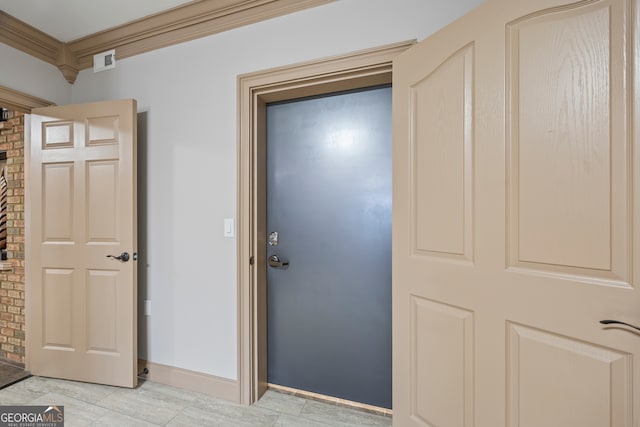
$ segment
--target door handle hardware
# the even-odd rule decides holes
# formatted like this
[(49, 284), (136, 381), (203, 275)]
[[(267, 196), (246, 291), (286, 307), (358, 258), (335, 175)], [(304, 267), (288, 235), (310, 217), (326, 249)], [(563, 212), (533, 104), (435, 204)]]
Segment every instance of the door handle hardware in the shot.
[(274, 247), (278, 246), (279, 242), (279, 236), (278, 232), (270, 232), (268, 236), (268, 243), (269, 245)]
[(277, 255), (273, 255), (268, 258), (268, 263), (270, 267), (275, 268), (284, 269), (288, 268), (290, 262), (281, 260)]
[(130, 258), (130, 256), (128, 252), (122, 252), (119, 256), (109, 255), (105, 256), (108, 258), (112, 258), (118, 260), (122, 262), (127, 262)]
[(635, 326), (631, 324), (620, 321), (614, 320), (601, 320), (600, 323), (603, 324), (607, 325), (611, 324), (615, 324), (627, 326), (639, 331), (640, 331), (640, 327)]

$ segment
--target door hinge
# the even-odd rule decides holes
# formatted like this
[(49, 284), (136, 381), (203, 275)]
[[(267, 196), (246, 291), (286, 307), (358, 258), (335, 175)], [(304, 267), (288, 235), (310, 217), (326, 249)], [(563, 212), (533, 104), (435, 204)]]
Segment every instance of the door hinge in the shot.
[(249, 263), (252, 267), (254, 264), (254, 256), (251, 256), (249, 260)]

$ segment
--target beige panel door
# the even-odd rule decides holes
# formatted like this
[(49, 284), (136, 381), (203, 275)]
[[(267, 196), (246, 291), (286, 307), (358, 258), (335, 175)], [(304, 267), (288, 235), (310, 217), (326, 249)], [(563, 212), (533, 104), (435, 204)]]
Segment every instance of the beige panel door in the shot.
[(600, 325), (599, 320), (612, 319), (640, 325), (640, 315), (640, 124), (639, 5), (635, 0), (584, 1), (552, 0), (489, 0), (479, 8), (398, 57), (394, 64), (394, 151), (393, 296), (394, 426), (565, 427), (640, 426), (640, 333), (623, 325)]
[[(137, 318), (136, 314), (137, 270), (134, 258), (136, 247), (136, 103), (132, 100), (117, 101), (34, 109), (31, 118), (31, 138), (27, 189), (31, 207), (28, 211), (27, 284), (27, 368), (36, 375), (131, 387), (137, 384)], [(119, 256), (126, 251), (131, 259), (125, 262), (108, 256)]]

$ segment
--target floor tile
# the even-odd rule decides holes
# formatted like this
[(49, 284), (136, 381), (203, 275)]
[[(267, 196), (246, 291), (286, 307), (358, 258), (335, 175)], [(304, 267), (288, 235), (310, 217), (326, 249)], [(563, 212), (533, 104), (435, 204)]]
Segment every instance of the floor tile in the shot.
[(263, 414), (252, 411), (235, 411), (235, 415), (231, 415), (230, 411), (216, 411), (206, 410), (196, 407), (188, 407), (183, 410), (172, 420), (166, 426), (171, 427), (213, 426), (228, 427), (272, 427), (277, 419), (279, 415), (275, 413), (269, 414)]
[(189, 402), (202, 397), (210, 397), (204, 394), (190, 391), (176, 387), (149, 381), (140, 380), (138, 385), (137, 390), (144, 390), (148, 392), (161, 394), (166, 397), (174, 399), (177, 401)]
[(45, 389), (41, 387), (39, 382), (36, 377), (32, 377), (0, 390), (0, 405), (25, 405), (47, 393)]
[(97, 384), (79, 382), (41, 377), (31, 377), (26, 381), (33, 381), (33, 386), (38, 387), (48, 392), (61, 394), (81, 400), (90, 403), (95, 403), (101, 400), (120, 389), (117, 387), (108, 386)]
[(163, 425), (171, 420), (183, 409), (189, 404), (189, 400), (181, 397), (173, 396), (169, 393), (163, 392), (152, 386), (147, 383), (136, 389), (123, 389), (116, 391), (97, 403), (99, 406), (152, 423)]
[(326, 427), (332, 424), (327, 424), (316, 421), (312, 421), (308, 419), (303, 418), (286, 414), (279, 415), (279, 417), (274, 427)]
[(199, 398), (193, 401), (189, 409), (194, 411), (186, 411), (192, 414), (200, 413), (211, 414), (215, 414), (222, 419), (225, 419), (234, 426), (273, 426), (279, 414), (276, 412), (256, 406), (246, 406), (229, 403), (218, 399), (208, 398)]
[(90, 426), (93, 427), (112, 427), (116, 426), (121, 427), (156, 427), (160, 424), (153, 424), (146, 421), (116, 412), (115, 411), (107, 410), (106, 414), (105, 414), (94, 421)]
[(207, 426), (236, 427), (323, 427), (332, 426), (351, 427), (356, 426), (387, 427), (392, 425), (391, 418), (372, 414), (273, 391), (268, 391), (259, 402), (252, 406), (237, 405), (199, 393), (195, 393), (178, 388), (151, 382), (141, 382), (138, 388), (130, 389), (37, 377), (31, 377), (0, 391), (0, 404), (7, 405), (63, 405), (65, 409), (65, 423), (66, 427), (85, 426), (107, 427), (114, 426), (137, 426), (142, 427), (165, 426), (176, 427)]
[(85, 427), (91, 425), (92, 423), (106, 414), (107, 410), (98, 406), (58, 393), (48, 393), (33, 401), (29, 405), (53, 405), (64, 406), (65, 427)]
[(304, 406), (300, 416), (308, 419), (323, 422), (336, 426), (392, 426), (392, 418), (356, 410), (310, 400)]
[(256, 406), (267, 409), (286, 414), (294, 415), (296, 416), (300, 414), (305, 404), (306, 400), (303, 398), (270, 390), (267, 390), (261, 398), (256, 404)]

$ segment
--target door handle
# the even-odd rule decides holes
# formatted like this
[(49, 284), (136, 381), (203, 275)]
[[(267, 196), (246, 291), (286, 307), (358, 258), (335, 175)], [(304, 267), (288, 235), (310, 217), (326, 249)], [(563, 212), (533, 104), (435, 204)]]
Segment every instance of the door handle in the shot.
[(288, 268), (290, 262), (281, 260), (277, 255), (273, 255), (268, 258), (268, 263), (270, 267), (275, 268), (284, 269)]
[(607, 325), (611, 324), (615, 324), (627, 326), (637, 330), (640, 331), (640, 327), (627, 323), (621, 321), (613, 320), (601, 320), (600, 323), (603, 324)]
[(122, 262), (127, 262), (130, 258), (130, 256), (128, 252), (122, 252), (119, 256), (109, 255), (105, 256), (108, 258), (112, 258), (118, 260)]

